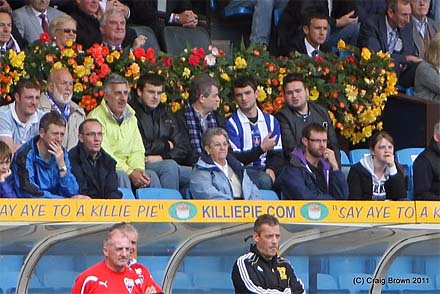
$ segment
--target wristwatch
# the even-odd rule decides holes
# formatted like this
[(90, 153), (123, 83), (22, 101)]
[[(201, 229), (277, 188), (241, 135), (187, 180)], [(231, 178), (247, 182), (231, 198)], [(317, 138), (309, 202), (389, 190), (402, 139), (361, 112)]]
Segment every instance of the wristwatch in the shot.
[(175, 24), (180, 24), (180, 16), (176, 13), (174, 16), (174, 20)]
[(58, 170), (60, 173), (63, 172), (67, 172), (67, 166), (65, 165), (63, 166), (58, 168)]

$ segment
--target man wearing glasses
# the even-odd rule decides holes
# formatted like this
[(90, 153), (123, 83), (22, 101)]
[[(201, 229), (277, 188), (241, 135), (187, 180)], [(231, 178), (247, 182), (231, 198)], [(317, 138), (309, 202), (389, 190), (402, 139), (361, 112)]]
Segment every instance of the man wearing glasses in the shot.
[(302, 136), (301, 141), (304, 148), (298, 148), (293, 151), (291, 155), (290, 165), (281, 175), (281, 187), (283, 196), (287, 199), (292, 200), (345, 200), (348, 196), (348, 186), (343, 173), (340, 169), (333, 150), (327, 148), (328, 137), (327, 136), (327, 129), (320, 124), (315, 123), (311, 123), (302, 130)]
[(74, 82), (71, 74), (67, 68), (60, 68), (58, 69), (52, 69), (49, 75), (46, 92), (41, 94), (40, 98), (39, 109), (44, 112), (56, 111), (63, 116), (67, 123), (66, 128), (66, 135), (63, 140), (63, 146), (68, 150), (69, 150), (78, 144), (78, 129), (80, 124), (84, 121), (85, 117), (84, 109), (72, 101), (73, 91), (73, 86)]
[(284, 154), (287, 159), (290, 159), (290, 155), (293, 150), (301, 146), (302, 139), (301, 136), (303, 128), (311, 123), (317, 123), (323, 126), (328, 132), (328, 147), (334, 151), (337, 161), (340, 162), (340, 156), (337, 137), (327, 110), (313, 102), (309, 101), (309, 91), (305, 84), (304, 77), (300, 74), (293, 73), (285, 76), (283, 80), (283, 89), (286, 102), (283, 108), (275, 114), (280, 124)]
[(81, 194), (87, 195), (95, 199), (120, 199), (122, 195), (118, 188), (118, 179), (116, 171), (116, 161), (101, 148), (103, 136), (102, 125), (97, 119), (87, 119), (80, 124), (79, 129), (79, 142), (77, 146), (70, 150), (69, 157), (71, 163), (72, 171), (76, 178), (79, 186), (79, 190)]

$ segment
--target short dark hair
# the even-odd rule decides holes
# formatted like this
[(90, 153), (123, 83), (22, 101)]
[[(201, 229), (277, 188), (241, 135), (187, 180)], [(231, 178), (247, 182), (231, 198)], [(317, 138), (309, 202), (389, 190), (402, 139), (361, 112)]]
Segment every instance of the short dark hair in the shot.
[(233, 82), (233, 90), (236, 88), (243, 88), (249, 86), (255, 91), (257, 88), (257, 84), (253, 78), (249, 76), (238, 76)]
[(11, 23), (13, 23), (13, 18), (12, 13), (9, 9), (3, 8), (1, 8), (0, 11), (0, 13), (5, 13), (9, 15), (11, 19)]
[(268, 214), (263, 214), (258, 217), (254, 223), (254, 232), (259, 233), (261, 232), (261, 229), (262, 225), (266, 224), (270, 226), (274, 226), (279, 225), (279, 221), (275, 216)]
[(12, 152), (8, 145), (5, 142), (1, 141), (0, 142), (0, 159), (8, 159), (10, 161), (12, 158)]
[(191, 82), (189, 90), (189, 99), (191, 103), (195, 103), (199, 98), (202, 94), (204, 96), (208, 96), (211, 92), (211, 87), (214, 86), (218, 88), (219, 87), (217, 81), (212, 77), (207, 74), (201, 74), (203, 75), (196, 76)]
[(39, 91), (40, 91), (40, 87), (39, 86), (34, 80), (27, 78), (21, 78), (17, 83), (15, 87), (15, 90), (18, 95), (21, 95), (23, 92), (24, 88), (29, 89), (35, 89)]
[(140, 77), (137, 83), (137, 89), (142, 90), (145, 86), (147, 83), (156, 86), (164, 86), (165, 80), (166, 79), (162, 76), (158, 74), (154, 73), (146, 73)]
[(45, 114), (41, 117), (39, 125), (39, 129), (42, 129), (46, 131), (49, 129), (49, 125), (52, 124), (56, 124), (54, 125), (66, 127), (66, 121), (63, 116), (58, 113), (59, 112), (52, 111)]
[(327, 129), (322, 125), (317, 123), (309, 123), (302, 131), (302, 137), (304, 138), (308, 138), (309, 140), (312, 131), (314, 131), (320, 133), (327, 133)]
[(84, 129), (84, 125), (89, 122), (94, 122), (98, 123), (102, 128), (102, 125), (98, 119), (92, 118), (88, 118), (86, 119), (82, 122), (81, 123), (78, 128), (78, 130), (79, 134), (83, 134)]
[(307, 86), (303, 75), (299, 73), (288, 73), (283, 79), (283, 90), (285, 90), (286, 85), (289, 83), (296, 81), (302, 82), (304, 86), (304, 88), (307, 88)]
[(403, 5), (407, 5), (410, 4), (410, 0), (387, 0), (387, 9), (391, 9), (392, 11), (397, 12), (397, 6), (400, 1)]

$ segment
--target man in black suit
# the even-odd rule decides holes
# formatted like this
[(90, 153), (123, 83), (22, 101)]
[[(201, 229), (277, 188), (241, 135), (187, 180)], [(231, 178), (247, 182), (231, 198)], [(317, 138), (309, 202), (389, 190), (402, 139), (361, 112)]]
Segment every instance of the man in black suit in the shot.
[[(355, 45), (356, 44), (359, 31), (358, 17), (356, 15), (356, 0), (290, 0), (282, 13), (278, 27), (278, 32), (280, 44), (280, 50), (285, 53), (288, 48), (288, 41), (297, 36), (301, 33), (303, 23), (302, 22), (303, 17), (307, 12), (312, 10), (321, 11), (329, 17), (330, 30), (328, 38), (329, 43), (333, 46), (336, 46), (337, 41), (341, 38), (345, 40), (348, 43)], [(347, 13), (337, 18), (333, 16), (336, 8), (343, 6), (349, 11)]]
[(195, 27), (198, 23), (198, 16), (192, 9), (192, 5), (190, 0), (178, 0), (180, 1), (172, 0), (126, 0), (125, 2), (130, 8), (131, 14), (130, 19), (133, 23), (147, 26), (153, 29), (160, 42), (162, 35), (163, 28), (168, 25), (182, 26), (187, 27)]
[(329, 21), (327, 20), (330, 18), (323, 13), (318, 11), (311, 11), (305, 15), (303, 25), (303, 34), (299, 35), (293, 39), (288, 49), (288, 52), (282, 52), (285, 54), (292, 51), (297, 51), (301, 53), (309, 55), (311, 58), (319, 54), (319, 52), (331, 52), (331, 46), (327, 43), (325, 43), (327, 38)]
[(416, 56), (416, 51), (413, 38), (412, 25), (410, 21), (411, 15), (411, 11), (410, 0), (388, 0), (387, 6), (386, 15), (376, 15), (369, 18), (361, 24), (359, 39), (358, 43), (359, 47), (366, 47), (375, 52), (381, 51), (390, 53), (391, 57), (395, 64), (395, 70), (399, 77), (399, 84), (405, 87), (410, 87), (413, 83), (414, 75), (416, 66), (422, 59)]

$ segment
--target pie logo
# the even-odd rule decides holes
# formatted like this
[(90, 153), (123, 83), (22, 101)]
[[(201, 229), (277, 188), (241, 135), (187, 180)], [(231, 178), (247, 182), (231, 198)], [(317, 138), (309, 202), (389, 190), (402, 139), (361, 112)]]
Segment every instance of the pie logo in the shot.
[(134, 280), (129, 278), (124, 278), (124, 283), (126, 287), (130, 294), (131, 293), (132, 293), (134, 286)]

